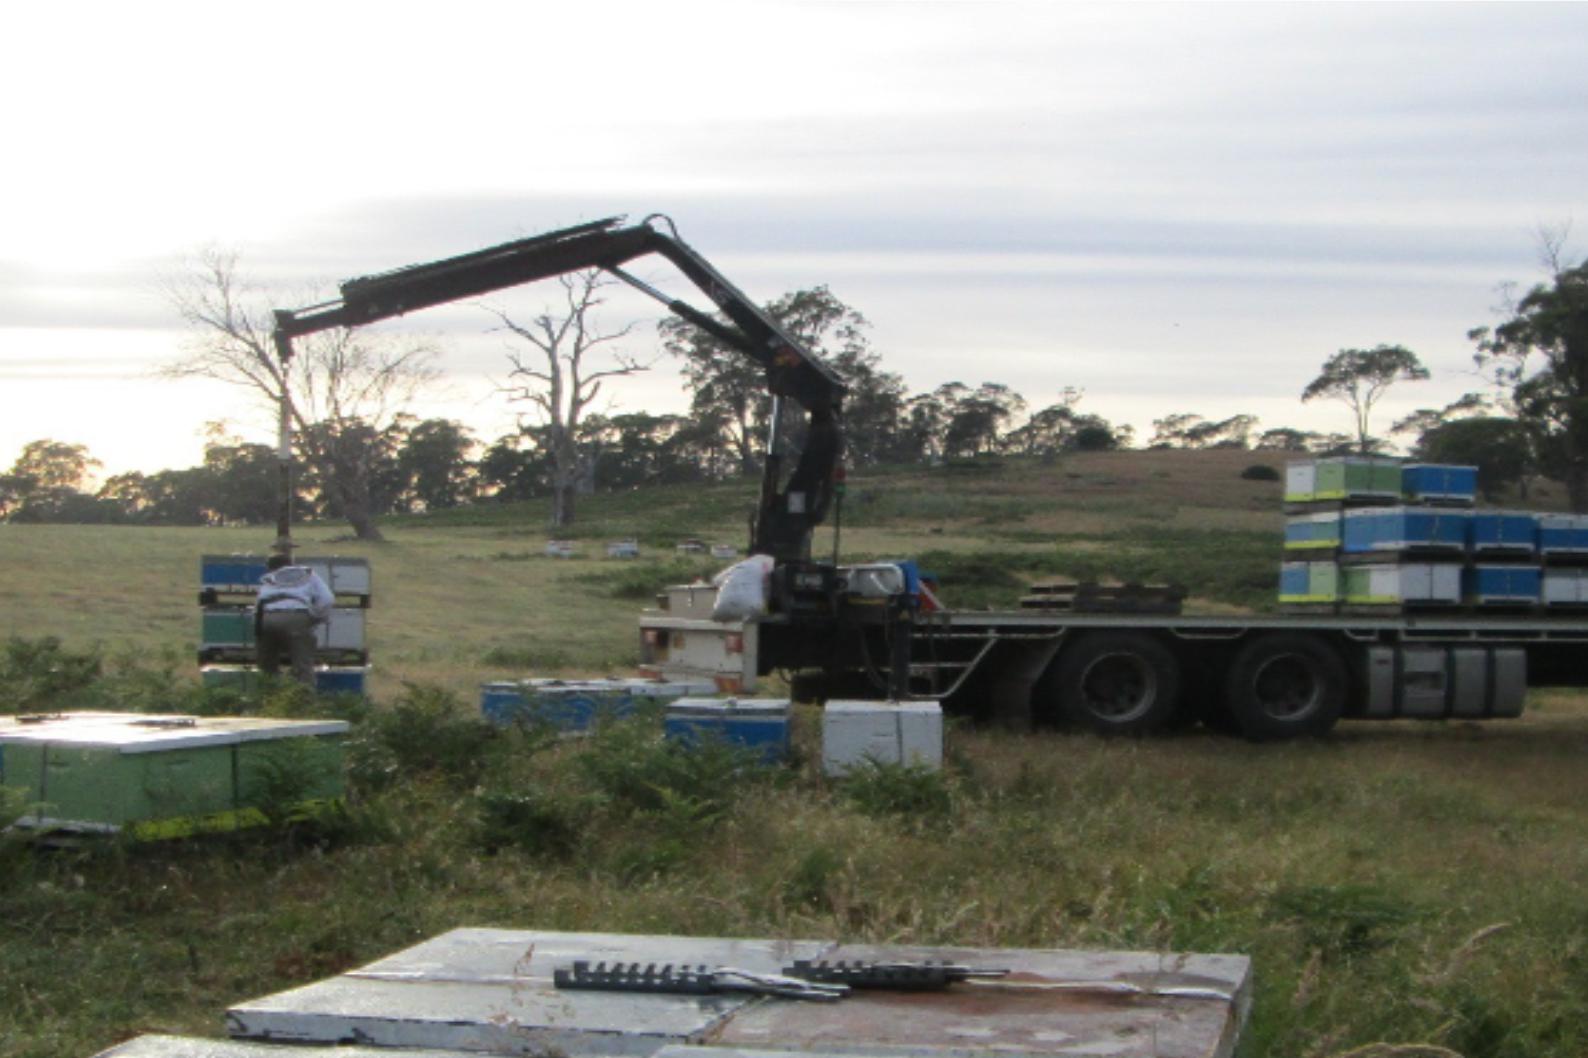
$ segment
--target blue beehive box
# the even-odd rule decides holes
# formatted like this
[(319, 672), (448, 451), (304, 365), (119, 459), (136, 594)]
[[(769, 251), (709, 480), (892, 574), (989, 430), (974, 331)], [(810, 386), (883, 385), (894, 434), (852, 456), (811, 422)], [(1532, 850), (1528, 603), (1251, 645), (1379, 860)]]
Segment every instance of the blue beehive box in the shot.
[(254, 592), (267, 569), (265, 556), (234, 555), (228, 556), (206, 555), (201, 557), (201, 587), (226, 592)]
[(556, 679), (530, 679), (518, 681), (498, 681), (482, 685), (481, 712), (486, 719), (501, 726), (523, 723), (547, 725), (561, 730), (586, 731), (600, 719), (622, 717), (632, 710), (632, 697), (616, 688), (607, 681), (568, 681)]
[(1539, 550), (1546, 555), (1588, 555), (1588, 516), (1571, 514), (1546, 514), (1538, 516)]
[[(256, 667), (249, 665), (207, 665), (200, 669), (201, 684), (207, 688), (230, 688), (244, 694), (257, 692), (262, 676)], [(365, 694), (367, 669), (363, 667), (341, 666), (321, 666), (314, 670), (314, 690), (320, 694)]]
[(708, 694), (715, 689), (710, 681), (667, 680), (636, 678), (602, 678), (585, 680), (535, 679), (488, 682), (481, 687), (481, 712), (486, 719), (502, 727), (518, 723), (545, 724), (562, 730), (583, 731), (604, 720), (625, 718), (648, 708), (658, 707), (686, 696)]
[(1342, 550), (1347, 553), (1365, 554), (1369, 553), (1431, 550), (1461, 552), (1467, 547), (1469, 512), (1464, 510), (1395, 507), (1345, 511), (1342, 526)]
[(1337, 549), (1341, 544), (1341, 530), (1342, 526), (1340, 513), (1336, 511), (1296, 516), (1287, 519), (1285, 530), (1284, 548), (1288, 551), (1321, 550)]
[(1409, 464), (1402, 467), (1402, 489), (1404, 497), (1411, 501), (1443, 503), (1469, 507), (1475, 502), (1477, 486), (1477, 467), (1434, 464)]
[(317, 670), (315, 679), (317, 692), (324, 694), (347, 694), (362, 695), (366, 693), (367, 667), (326, 667)]
[(1538, 549), (1538, 516), (1528, 512), (1496, 511), (1476, 511), (1471, 516), (1471, 548), (1476, 553), (1497, 553), (1532, 554)]
[(684, 698), (667, 705), (664, 724), (666, 738), (688, 745), (714, 740), (755, 752), (763, 762), (774, 763), (786, 759), (789, 752), (789, 701), (785, 699), (722, 699)]
[(1465, 569), (1463, 593), (1468, 602), (1478, 605), (1511, 606), (1532, 606), (1540, 603), (1542, 576), (1539, 567), (1516, 565), (1486, 565), (1480, 564)]

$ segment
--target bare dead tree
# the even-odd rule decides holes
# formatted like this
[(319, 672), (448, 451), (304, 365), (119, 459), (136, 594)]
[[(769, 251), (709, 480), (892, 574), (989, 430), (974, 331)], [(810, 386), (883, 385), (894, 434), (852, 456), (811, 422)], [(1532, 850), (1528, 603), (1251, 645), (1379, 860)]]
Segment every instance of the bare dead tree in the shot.
[[(553, 527), (567, 526), (574, 522), (578, 484), (587, 467), (591, 454), (581, 451), (579, 431), (586, 412), (600, 394), (605, 379), (647, 371), (650, 365), (609, 347), (631, 333), (633, 323), (613, 331), (601, 331), (593, 316), (606, 299), (601, 294), (612, 283), (601, 271), (593, 269), (557, 277), (562, 289), (562, 305), (556, 310), (549, 308), (523, 326), (499, 310), (489, 309), (502, 323), (502, 328), (534, 348), (534, 354), (508, 353), (511, 382), (499, 388), (512, 400), (531, 404), (540, 417), (552, 464)], [(607, 352), (598, 367), (595, 355)]]
[(241, 277), (235, 252), (206, 247), (181, 273), (165, 281), (165, 296), (192, 331), (182, 356), (161, 368), (163, 376), (209, 378), (249, 389), (275, 413), (285, 404), (291, 421), (298, 457), (314, 471), (360, 539), (381, 540), (369, 499), (374, 448), (359, 439), (383, 434), (392, 427), (424, 386), (440, 376), (433, 363), (438, 349), (430, 342), (400, 341), (349, 329), (329, 330), (302, 340), (288, 369), (277, 360), (271, 338), (273, 323), (264, 291)]

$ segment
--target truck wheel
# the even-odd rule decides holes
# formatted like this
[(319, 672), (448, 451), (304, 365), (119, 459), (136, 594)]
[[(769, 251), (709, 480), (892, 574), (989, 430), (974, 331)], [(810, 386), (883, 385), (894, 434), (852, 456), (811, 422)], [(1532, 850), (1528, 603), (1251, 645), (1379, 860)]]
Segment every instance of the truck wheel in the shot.
[(1098, 733), (1114, 735), (1141, 735), (1163, 729), (1173, 717), (1180, 697), (1180, 666), (1171, 650), (1153, 636), (1144, 633), (1122, 632), (1090, 635), (1065, 649), (1060, 656), (1054, 682), (1058, 708), (1065, 720)]
[(1245, 646), (1235, 657), (1228, 676), (1226, 702), (1242, 734), (1254, 741), (1324, 735), (1334, 726), (1343, 711), (1349, 678), (1342, 657), (1328, 644), (1304, 635), (1280, 634), (1262, 637)]

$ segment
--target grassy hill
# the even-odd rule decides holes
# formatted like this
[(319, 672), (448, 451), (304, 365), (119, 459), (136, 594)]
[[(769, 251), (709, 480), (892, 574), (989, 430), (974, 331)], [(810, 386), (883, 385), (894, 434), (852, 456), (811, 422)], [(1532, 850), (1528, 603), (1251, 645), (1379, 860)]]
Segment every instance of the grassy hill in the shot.
[[(1537, 694), (1525, 719), (1495, 724), (1346, 724), (1324, 742), (1260, 747), (1201, 733), (1139, 743), (952, 729), (947, 770), (937, 777), (884, 772), (840, 785), (819, 776), (815, 710), (798, 714), (796, 768), (743, 773), (730, 759), (674, 755), (636, 728), (560, 745), (484, 728), (472, 715), (476, 684), (506, 674), (623, 671), (634, 658), (634, 616), (657, 586), (717, 565), (674, 558), (671, 544), (685, 535), (741, 544), (754, 488), (725, 486), (589, 497), (575, 533), (584, 558), (546, 559), (543, 507), (486, 507), (388, 522), (385, 545), (354, 544), (333, 524), (302, 529), (302, 551), (369, 556), (375, 572), (373, 705), (303, 701), (288, 692), (232, 705), (281, 714), (334, 710), (353, 718), (348, 815), (331, 823), (139, 847), (112, 842), (50, 853), (0, 839), (0, 1058), (80, 1058), (140, 1031), (219, 1035), (225, 1004), (326, 976), (456, 925), (859, 939), (872, 941), (1249, 952), (1256, 962), (1257, 1000), (1243, 1055), (1445, 1054), (1363, 1049), (1376, 1041), (1435, 1044), (1465, 1055), (1575, 1058), (1588, 1052), (1588, 768), (1588, 704), (1573, 694)], [(953, 605), (1007, 602), (1028, 579), (1055, 574), (1185, 580), (1199, 608), (1261, 607), (1273, 596), (1279, 552), (1279, 484), (1241, 479), (1255, 453), (1124, 452), (994, 467), (900, 469), (851, 479), (840, 540), (845, 558), (915, 555), (940, 574)], [(0, 696), (32, 705), (213, 706), (193, 689), (198, 556), (263, 550), (269, 531), (0, 526)], [(634, 563), (604, 559), (600, 543), (633, 535), (648, 554)]]

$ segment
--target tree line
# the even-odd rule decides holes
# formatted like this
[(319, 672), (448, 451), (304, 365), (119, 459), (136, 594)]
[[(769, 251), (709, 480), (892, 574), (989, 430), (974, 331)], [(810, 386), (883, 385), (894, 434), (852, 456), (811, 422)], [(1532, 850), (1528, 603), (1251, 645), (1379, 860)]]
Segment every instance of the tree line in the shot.
[[(345, 330), (315, 337), (289, 366), (276, 362), (267, 309), (237, 273), (235, 258), (209, 252), (170, 289), (173, 304), (192, 329), (190, 346), (167, 370), (173, 376), (202, 375), (244, 386), (292, 420), (298, 512), (305, 517), (346, 519), (360, 536), (378, 536), (374, 518), (486, 502), (551, 498), (554, 525), (573, 521), (578, 494), (651, 485), (716, 482), (757, 472), (773, 409), (759, 367), (720, 339), (678, 318), (659, 324), (662, 355), (678, 362), (691, 401), (688, 414), (602, 413), (596, 402), (607, 380), (653, 366), (615, 348), (629, 330), (602, 331), (598, 317), (606, 281), (596, 271), (562, 278), (563, 303), (523, 322), (490, 309), (523, 352), (511, 354), (503, 396), (528, 408), (518, 430), (486, 443), (454, 420), (419, 419), (407, 410), (420, 390), (438, 375), (432, 346)], [(1476, 464), (1486, 493), (1549, 476), (1564, 482), (1574, 510), (1588, 511), (1588, 261), (1568, 268), (1557, 237), (1544, 239), (1549, 278), (1507, 302), (1502, 322), (1470, 331), (1486, 387), (1441, 408), (1423, 408), (1389, 427), (1419, 459)], [(1132, 428), (1080, 409), (1082, 391), (1067, 387), (1038, 409), (1005, 384), (951, 382), (913, 394), (871, 346), (867, 319), (821, 286), (790, 293), (764, 306), (769, 315), (826, 363), (850, 389), (844, 405), (847, 465), (857, 468), (1007, 455), (1039, 456), (1132, 447)], [(191, 525), (270, 522), (275, 515), (276, 457), (272, 446), (242, 442), (214, 425), (195, 468), (114, 475), (91, 493), (86, 486), (98, 464), (83, 447), (47, 439), (29, 443), (0, 482), (0, 516), (8, 520)], [(1416, 354), (1399, 345), (1343, 350), (1327, 359), (1300, 399), (1336, 399), (1351, 410), (1351, 432), (1319, 433), (1284, 427), (1262, 429), (1250, 414), (1213, 419), (1181, 411), (1155, 420), (1146, 447), (1247, 449), (1316, 453), (1384, 451), (1389, 442), (1372, 432), (1372, 409), (1392, 386), (1429, 377)]]

